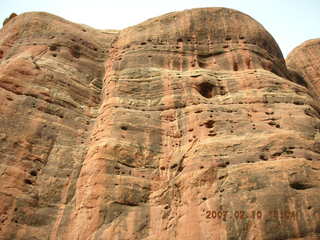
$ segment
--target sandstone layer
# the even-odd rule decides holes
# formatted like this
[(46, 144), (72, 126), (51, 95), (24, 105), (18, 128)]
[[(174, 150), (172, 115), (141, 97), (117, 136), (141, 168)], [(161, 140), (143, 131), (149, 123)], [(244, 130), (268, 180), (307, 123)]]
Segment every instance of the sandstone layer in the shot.
[(317, 86), (319, 76), (318, 57), (308, 57), (320, 49), (317, 44), (311, 52), (294, 50), (287, 60), (288, 68), (277, 43), (263, 27), (249, 16), (234, 10), (222, 8), (204, 8), (166, 14), (120, 31), (102, 31), (70, 22), (46, 13), (26, 13), (8, 20), (0, 33), (0, 96), (2, 100), (0, 122), (0, 203), (0, 239), (64, 239), (91, 240), (96, 239), (135, 240), (208, 239), (226, 240), (320, 239), (320, 132), (320, 109)]

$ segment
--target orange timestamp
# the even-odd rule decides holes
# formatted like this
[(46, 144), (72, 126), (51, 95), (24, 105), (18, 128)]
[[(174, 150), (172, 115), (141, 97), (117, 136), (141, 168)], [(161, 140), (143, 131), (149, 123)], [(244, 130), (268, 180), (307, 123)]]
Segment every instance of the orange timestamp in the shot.
[[(257, 210), (251, 210), (247, 211), (241, 210), (230, 211), (220, 210), (209, 210), (205, 211), (205, 215), (207, 219), (217, 220), (221, 220), (226, 221), (226, 219), (245, 220), (243, 219), (251, 220), (249, 219), (255, 220), (259, 220), (265, 218), (289, 219), (293, 219), (296, 218), (299, 213), (298, 211), (286, 211), (280, 210), (276, 209), (278, 210), (265, 211)], [(314, 215), (318, 214), (316, 212), (312, 214)]]
[(242, 219), (249, 219), (247, 218), (254, 219), (260, 219), (264, 216), (263, 215), (262, 211), (245, 211), (239, 210), (233, 211), (215, 210), (208, 210), (205, 212), (207, 220), (208, 219), (212, 219), (223, 220), (225, 221), (227, 218)]

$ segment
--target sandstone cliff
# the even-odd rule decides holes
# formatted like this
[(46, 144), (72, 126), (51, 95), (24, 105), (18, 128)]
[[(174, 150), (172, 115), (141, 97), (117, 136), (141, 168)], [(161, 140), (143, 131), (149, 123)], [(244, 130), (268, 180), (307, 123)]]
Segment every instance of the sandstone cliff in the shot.
[(0, 110), (0, 239), (38, 240), (49, 239), (91, 240), (96, 239), (134, 240), (257, 239), (320, 239), (320, 153), (319, 56), (320, 48), (317, 40), (306, 43), (294, 50), (285, 61), (275, 40), (262, 26), (250, 17), (235, 10), (220, 8), (204, 8), (166, 14), (121, 31), (99, 30), (73, 23), (46, 13), (25, 13), (9, 19), (0, 32), (0, 98), (2, 102)]

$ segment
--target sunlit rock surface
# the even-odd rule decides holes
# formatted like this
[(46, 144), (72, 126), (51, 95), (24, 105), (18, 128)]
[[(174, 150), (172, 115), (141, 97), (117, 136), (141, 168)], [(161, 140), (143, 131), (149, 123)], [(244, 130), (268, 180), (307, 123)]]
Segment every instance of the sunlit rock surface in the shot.
[(234, 10), (222, 8), (204, 8), (166, 14), (120, 31), (94, 29), (84, 25), (76, 24), (46, 13), (25, 13), (9, 19), (0, 31), (0, 152), (0, 239), (38, 240), (49, 239), (91, 240), (95, 239), (136, 240), (196, 240), (227, 240), (320, 239), (320, 135), (319, 102), (318, 98), (319, 54), (310, 60), (311, 52), (319, 53), (319, 45), (313, 45), (314, 51), (294, 50), (287, 60), (288, 67), (276, 42), (264, 28), (249, 16)]

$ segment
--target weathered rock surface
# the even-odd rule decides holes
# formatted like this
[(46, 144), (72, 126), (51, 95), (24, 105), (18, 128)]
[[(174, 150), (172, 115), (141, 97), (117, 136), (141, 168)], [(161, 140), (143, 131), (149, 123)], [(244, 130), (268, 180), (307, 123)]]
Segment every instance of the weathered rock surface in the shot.
[(313, 39), (307, 41), (303, 43), (299, 46), (294, 49), (288, 56), (286, 61), (289, 68), (293, 69), (297, 75), (298, 74), (301, 77), (308, 83), (310, 91), (314, 92), (320, 98), (320, 39)]
[(0, 203), (0, 239), (115, 239), (120, 240), (193, 239), (320, 239), (320, 135), (319, 102), (312, 87), (319, 72), (310, 74), (292, 60), (288, 71), (278, 45), (267, 31), (249, 16), (234, 10), (219, 8), (205, 8), (171, 13), (120, 31), (101, 31), (75, 24), (45, 13), (26, 13), (11, 19), (0, 32), (0, 96), (2, 100), (0, 122)]
[(6, 24), (12, 19), (18, 15), (16, 13), (12, 13), (9, 17), (4, 20), (3, 25), (4, 26)]
[(108, 57), (107, 50), (116, 34), (95, 30), (91, 28), (71, 23), (55, 16), (44, 13), (28, 13), (17, 16), (9, 21), (0, 32), (0, 99), (1, 103), (0, 128), (0, 239), (45, 239), (57, 237), (62, 218), (68, 210), (75, 188), (82, 162), (88, 145), (87, 141), (89, 130), (96, 116), (100, 101), (100, 95), (104, 70), (104, 61)]

